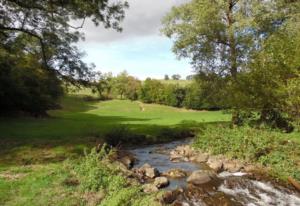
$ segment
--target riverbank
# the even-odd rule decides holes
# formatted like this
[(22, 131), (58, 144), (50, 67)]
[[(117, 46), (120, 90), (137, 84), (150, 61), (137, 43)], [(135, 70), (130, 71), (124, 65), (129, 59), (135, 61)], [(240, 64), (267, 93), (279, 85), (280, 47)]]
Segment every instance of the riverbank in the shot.
[(248, 127), (230, 128), (225, 125), (216, 125), (212, 127), (209, 126), (199, 132), (195, 139), (193, 146), (195, 148), (213, 155), (223, 155), (230, 159), (237, 159), (250, 164), (255, 164), (265, 169), (272, 177), (286, 182), (290, 176), (291, 177), (300, 182), (300, 133), (296, 133), (288, 134), (277, 131), (274, 131), (266, 129), (257, 129)]
[[(103, 204), (107, 201), (110, 205), (118, 205), (119, 199), (123, 205), (132, 204), (131, 199), (136, 196), (141, 197), (139, 204), (145, 205), (157, 204), (156, 194), (145, 194), (141, 185), (131, 185), (126, 176), (117, 166), (115, 160), (109, 163), (109, 168), (101, 167), (108, 164), (102, 161), (89, 166), (80, 167), (90, 169), (83, 173), (90, 173), (90, 176), (80, 175), (78, 168), (92, 158), (85, 158), (84, 151), (89, 151), (94, 147), (106, 141), (110, 143), (118, 145), (119, 141), (142, 148), (150, 146), (147, 144), (170, 141), (190, 136), (190, 131), (196, 131), (197, 136), (194, 147), (216, 154), (224, 153), (231, 158), (240, 158), (245, 151), (239, 149), (243, 142), (235, 143), (235, 134), (242, 136), (246, 133), (240, 131), (246, 128), (238, 128), (228, 131), (225, 127), (230, 118), (230, 114), (226, 114), (221, 111), (214, 112), (206, 111), (192, 111), (157, 105), (144, 105), (145, 111), (140, 111), (138, 102), (123, 101), (91, 102), (78, 97), (66, 97), (63, 102), (63, 109), (49, 112), (50, 118), (37, 119), (25, 117), (17, 118), (1, 118), (0, 125), (0, 205), (79, 205), (96, 205), (100, 200)], [(271, 144), (273, 149), (271, 154), (276, 151), (281, 152), (281, 148), (286, 149), (284, 161), (287, 155), (292, 155), (293, 159), (297, 159), (298, 150), (294, 148), (299, 137), (295, 136), (282, 135), (276, 132), (270, 132), (283, 141), (288, 143), (283, 145)], [(249, 138), (258, 143), (270, 131), (263, 131), (255, 133), (249, 128)], [(82, 191), (82, 185), (91, 185), (110, 187), (104, 194), (99, 190), (95, 191), (88, 189)], [(97, 176), (101, 174), (106, 181), (101, 182)], [(221, 121), (225, 130), (217, 128)], [(231, 155), (237, 150), (238, 157)], [(252, 150), (248, 150), (246, 154), (251, 154)], [(285, 173), (291, 171), (284, 168)], [(253, 138), (251, 134), (257, 134)], [(277, 162), (283, 160), (279, 158)], [(171, 181), (170, 185), (175, 185)]]
[(262, 174), (265, 169), (252, 164), (245, 165), (241, 162), (231, 160), (227, 159), (223, 156), (215, 156), (200, 152), (190, 147), (188, 140), (183, 140), (166, 143), (134, 148), (129, 150), (136, 158), (134, 168), (130, 170), (143, 186), (145, 192), (153, 194), (162, 187), (167, 189), (160, 199), (165, 203), (176, 205), (204, 205), (208, 206), (223, 205), (257, 205), (261, 206), (270, 205), (285, 205), (292, 206), (300, 204), (300, 193), (296, 191), (293, 187), (282, 184), (267, 176)]

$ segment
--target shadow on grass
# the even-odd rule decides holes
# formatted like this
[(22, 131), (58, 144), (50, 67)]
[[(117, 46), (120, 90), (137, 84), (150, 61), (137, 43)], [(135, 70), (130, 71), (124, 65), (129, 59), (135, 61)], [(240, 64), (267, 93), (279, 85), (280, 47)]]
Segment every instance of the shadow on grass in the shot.
[(88, 102), (84, 102), (74, 98), (69, 98), (65, 100), (63, 107), (64, 109), (60, 111), (55, 111), (55, 115), (48, 118), (38, 119), (25, 117), (21, 118), (10, 118), (0, 119), (0, 164), (23, 164), (44, 163), (61, 161), (67, 158), (75, 158), (83, 154), (84, 149), (89, 149), (104, 141), (106, 134), (119, 128), (126, 126), (130, 132), (126, 143), (138, 145), (139, 144), (152, 143), (165, 141), (169, 141), (175, 138), (179, 138), (186, 135), (186, 130), (190, 131), (200, 129), (207, 124), (219, 124), (220, 122), (201, 123), (194, 121), (182, 121), (181, 123), (169, 126), (151, 124), (146, 123), (154, 118), (133, 118), (121, 116), (100, 116), (96, 114), (86, 113), (86, 112), (97, 108)]

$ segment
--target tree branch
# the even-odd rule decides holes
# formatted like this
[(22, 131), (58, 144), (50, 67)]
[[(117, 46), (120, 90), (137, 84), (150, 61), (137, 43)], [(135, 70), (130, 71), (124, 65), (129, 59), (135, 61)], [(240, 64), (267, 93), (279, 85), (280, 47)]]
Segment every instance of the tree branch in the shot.
[(42, 53), (42, 57), (44, 65), (47, 68), (49, 68), (47, 59), (46, 54), (45, 47), (46, 49), (44, 42), (43, 43), (43, 38), (36, 34), (28, 30), (21, 28), (7, 27), (3, 27), (5, 26), (0, 25), (0, 30), (13, 31), (21, 32), (36, 38), (39, 40), (41, 47)]

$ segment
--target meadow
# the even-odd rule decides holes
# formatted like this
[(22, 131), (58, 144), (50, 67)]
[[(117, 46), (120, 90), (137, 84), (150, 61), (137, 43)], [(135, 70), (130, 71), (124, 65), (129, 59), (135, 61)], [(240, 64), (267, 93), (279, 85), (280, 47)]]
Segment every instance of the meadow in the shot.
[(25, 162), (28, 155), (29, 160), (38, 158), (42, 160), (42, 156), (34, 154), (35, 152), (40, 153), (46, 152), (55, 153), (59, 155), (72, 153), (81, 151), (85, 146), (95, 146), (97, 141), (101, 141), (104, 135), (112, 130), (125, 125), (130, 130), (136, 133), (154, 137), (164, 128), (189, 127), (193, 127), (200, 123), (227, 121), (230, 119), (230, 114), (225, 114), (221, 111), (194, 111), (169, 107), (167, 106), (144, 104), (127, 100), (114, 100), (101, 102), (95, 101), (87, 101), (80, 96), (67, 96), (62, 101), (62, 109), (49, 112), (50, 117), (42, 118), (21, 117), (15, 118), (3, 118), (0, 120), (1, 154), (0, 160), (11, 163), (19, 160), (18, 156), (21, 156)]
[[(90, 149), (103, 140), (106, 133), (116, 130), (125, 126), (135, 134), (143, 134), (145, 138), (153, 138), (166, 129), (170, 131), (177, 128), (191, 128), (204, 123), (225, 122), (230, 120), (230, 115), (219, 111), (193, 111), (165, 106), (144, 104), (127, 100), (95, 101), (88, 101), (81, 96), (72, 95), (63, 98), (61, 104), (63, 109), (49, 111), (49, 117), (42, 118), (20, 117), (1, 118), (0, 124), (0, 205), (36, 205), (51, 204), (64, 205), (87, 204), (86, 199), (97, 199), (99, 193), (92, 193), (89, 198), (76, 187), (64, 183), (72, 176), (74, 168), (83, 156), (84, 150)], [(129, 188), (132, 193), (124, 195), (129, 198), (132, 194), (136, 195), (138, 190), (134, 188)], [(108, 178), (115, 172), (106, 172)], [(119, 184), (118, 178), (113, 184)]]
[[(84, 153), (102, 142), (107, 141), (107, 137), (113, 138), (123, 136), (129, 140), (125, 143), (140, 144), (149, 144), (162, 141), (169, 141), (175, 138), (181, 138), (177, 131), (193, 131), (196, 135), (194, 147), (216, 154), (224, 154), (231, 157), (257, 162), (273, 168), (272, 172), (275, 178), (286, 179), (289, 175), (299, 180), (299, 172), (296, 168), (300, 157), (296, 152), (299, 147), (299, 133), (286, 134), (279, 132), (242, 127), (231, 130), (228, 126), (232, 115), (223, 111), (197, 111), (152, 104), (144, 104), (138, 101), (122, 100), (97, 101), (78, 94), (64, 97), (61, 102), (62, 109), (49, 111), (49, 117), (40, 118), (22, 117), (0, 118), (0, 205), (42, 205), (46, 204), (59, 205), (78, 205), (95, 204), (101, 201), (103, 205), (149, 205), (154, 204), (154, 196), (142, 194), (139, 187), (128, 187), (127, 180), (119, 174), (117, 169), (102, 167), (108, 163), (98, 162), (98, 157), (92, 154), (84, 158)], [(254, 155), (270, 148), (272, 152), (261, 156), (257, 160)], [(135, 202), (130, 201), (134, 195), (141, 197)], [(105, 182), (99, 182), (98, 178), (105, 178)], [(111, 188), (104, 192), (102, 187)], [(91, 190), (95, 185), (98, 187), (95, 191)], [(244, 146), (247, 141), (250, 147)]]

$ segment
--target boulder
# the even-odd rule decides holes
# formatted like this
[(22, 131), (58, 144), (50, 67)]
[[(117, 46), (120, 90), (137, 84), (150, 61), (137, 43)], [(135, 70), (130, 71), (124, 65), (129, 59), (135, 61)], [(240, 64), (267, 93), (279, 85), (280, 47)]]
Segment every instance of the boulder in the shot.
[(187, 179), (187, 182), (192, 184), (195, 185), (199, 185), (207, 183), (211, 181), (215, 176), (215, 174), (209, 171), (197, 170), (198, 171), (194, 171)]
[(169, 180), (165, 177), (156, 177), (153, 184), (154, 184), (154, 186), (158, 187), (156, 188), (161, 188), (165, 187), (169, 185)]
[(175, 189), (177, 190), (169, 191), (165, 192), (162, 196), (161, 198), (161, 202), (163, 205), (167, 204), (171, 204), (175, 202), (179, 195), (180, 195), (184, 192), (183, 191), (182, 189)]
[(159, 176), (159, 171), (157, 169), (146, 163), (147, 164), (145, 164), (140, 168), (141, 172), (142, 170), (145, 176), (150, 178), (154, 178), (158, 176)]
[(143, 191), (146, 193), (153, 193), (159, 191), (159, 190), (155, 185), (151, 184), (146, 184), (144, 185), (143, 186)]
[(185, 157), (189, 157), (194, 155), (195, 153), (195, 151), (188, 145), (184, 145), (176, 147), (175, 151), (179, 154)]
[(180, 145), (182, 146), (177, 146), (175, 149), (170, 152), (170, 160), (173, 161), (177, 162), (180, 161), (189, 161), (189, 157), (193, 156), (194, 154), (195, 156), (195, 151), (188, 145)]
[(133, 166), (135, 162), (135, 158), (133, 156), (129, 155), (125, 156), (119, 159), (119, 161), (125, 165), (128, 169), (131, 169)]
[(197, 154), (193, 156), (190, 157), (189, 160), (197, 163), (204, 163), (208, 161), (209, 155), (204, 153), (201, 153)]
[(162, 175), (165, 176), (172, 178), (182, 178), (187, 176), (187, 174), (184, 170), (178, 169), (171, 169), (168, 171), (163, 173)]
[(208, 166), (216, 172), (221, 172), (223, 169), (223, 161), (225, 161), (221, 158), (213, 157), (209, 157), (208, 161), (207, 162)]

